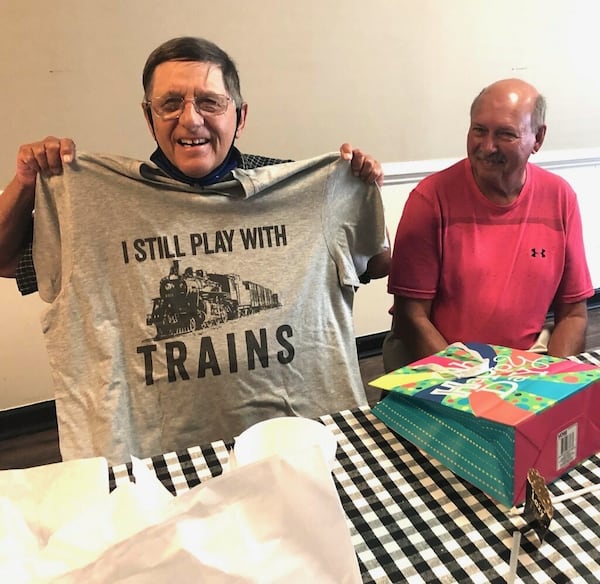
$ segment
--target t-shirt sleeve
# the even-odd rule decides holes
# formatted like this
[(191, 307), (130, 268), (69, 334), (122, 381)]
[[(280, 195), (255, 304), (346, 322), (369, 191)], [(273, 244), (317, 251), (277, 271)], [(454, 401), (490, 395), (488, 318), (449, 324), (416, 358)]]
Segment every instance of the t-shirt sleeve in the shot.
[(556, 299), (566, 303), (574, 303), (591, 297), (594, 292), (584, 247), (582, 223), (580, 212), (575, 193), (569, 199), (570, 208), (567, 215), (565, 261), (564, 273), (556, 295)]
[(339, 281), (342, 286), (360, 286), (360, 276), (366, 272), (369, 259), (387, 249), (389, 245), (386, 235), (384, 210), (380, 189), (374, 184), (367, 185), (364, 181), (353, 176), (348, 162), (337, 159), (331, 166), (332, 171), (326, 185), (325, 203), (323, 207), (322, 221), (324, 233), (329, 252), (337, 267)]
[(440, 275), (441, 263), (441, 244), (440, 213), (434, 197), (426, 196), (416, 188), (410, 194), (405, 205), (397, 228), (388, 283), (388, 293), (419, 299), (430, 299), (435, 296)]
[(42, 300), (49, 303), (53, 302), (61, 289), (61, 237), (59, 215), (57, 204), (57, 187), (62, 184), (61, 177), (44, 178), (39, 176), (36, 188), (34, 230), (32, 252), (39, 293)]

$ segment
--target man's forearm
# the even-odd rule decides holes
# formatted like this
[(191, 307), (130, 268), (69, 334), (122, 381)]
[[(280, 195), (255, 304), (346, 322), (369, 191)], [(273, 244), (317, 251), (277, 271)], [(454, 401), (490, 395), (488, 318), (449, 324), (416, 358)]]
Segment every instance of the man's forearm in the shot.
[(443, 350), (448, 346), (448, 342), (428, 319), (420, 318), (422, 319), (413, 320), (402, 318), (398, 319), (394, 317), (393, 335), (397, 338), (401, 339), (411, 361), (414, 361), (428, 356)]
[(34, 205), (35, 187), (24, 187), (14, 179), (0, 195), (0, 277), (14, 277), (17, 264), (21, 255), (31, 236), (32, 213)]
[(548, 344), (548, 354), (557, 357), (565, 357), (575, 355), (585, 350), (585, 339), (587, 324), (587, 318), (579, 317), (570, 317), (564, 319), (557, 323), (551, 334)]
[(554, 311), (554, 327), (548, 343), (548, 355), (559, 357), (565, 357), (581, 353), (585, 348), (585, 338), (587, 326), (587, 301), (583, 300), (575, 303), (565, 303), (557, 302), (553, 305)]
[(434, 325), (430, 319), (432, 300), (414, 299), (397, 295), (394, 295), (394, 314), (392, 331), (393, 336), (401, 340), (411, 361), (417, 360), (438, 352), (446, 348), (448, 343), (443, 336)]
[(447, 341), (430, 322), (429, 325), (424, 327), (415, 327), (410, 331), (403, 335), (403, 339), (406, 344), (409, 351), (412, 355), (412, 360), (417, 360), (429, 356), (445, 349), (448, 345)]

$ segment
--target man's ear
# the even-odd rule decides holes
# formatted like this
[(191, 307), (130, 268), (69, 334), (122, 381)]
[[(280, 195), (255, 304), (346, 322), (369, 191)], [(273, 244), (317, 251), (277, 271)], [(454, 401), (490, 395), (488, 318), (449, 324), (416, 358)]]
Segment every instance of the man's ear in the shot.
[(546, 125), (541, 125), (538, 129), (536, 133), (536, 140), (533, 147), (532, 153), (536, 153), (541, 147), (544, 141), (546, 133), (547, 127)]
[(245, 126), (247, 112), (248, 108), (248, 104), (244, 101), (241, 106), (237, 112), (237, 125), (235, 135), (236, 139), (240, 138), (241, 135)]
[(149, 105), (142, 102), (141, 106), (143, 110), (144, 114), (144, 116), (148, 125), (150, 132), (155, 140), (157, 140), (156, 139), (153, 122), (151, 109)]

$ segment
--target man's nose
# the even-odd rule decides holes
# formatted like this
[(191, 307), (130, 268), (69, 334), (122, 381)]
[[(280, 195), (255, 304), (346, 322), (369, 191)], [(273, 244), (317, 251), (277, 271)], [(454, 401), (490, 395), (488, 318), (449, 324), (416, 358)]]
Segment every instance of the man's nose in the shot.
[(179, 123), (187, 127), (195, 127), (199, 126), (204, 125), (204, 116), (196, 110), (194, 100), (186, 100), (183, 104), (183, 109), (181, 114), (179, 117)]
[(493, 152), (497, 150), (497, 142), (495, 137), (493, 133), (486, 133), (481, 139), (480, 145), (481, 149), (487, 152)]

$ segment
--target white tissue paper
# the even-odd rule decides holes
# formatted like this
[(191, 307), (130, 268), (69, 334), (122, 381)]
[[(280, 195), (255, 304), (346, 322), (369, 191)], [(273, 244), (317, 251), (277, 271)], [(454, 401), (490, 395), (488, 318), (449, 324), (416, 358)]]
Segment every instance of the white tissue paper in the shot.
[(273, 457), (236, 469), (209, 481), (174, 499), (173, 506), (177, 508), (167, 520), (144, 530), (111, 548), (92, 564), (55, 580), (61, 584), (119, 582), (152, 584), (165, 582), (252, 583), (283, 583), (358, 584), (361, 580), (345, 517), (331, 476), (319, 448), (311, 447), (301, 453), (295, 452), (293, 460)]
[[(96, 493), (82, 509), (79, 502), (58, 501), (70, 520), (62, 525), (57, 516), (51, 521), (50, 534), (46, 542), (36, 539), (38, 526), (30, 527), (31, 513), (22, 514), (16, 505), (0, 506), (2, 517), (0, 536), (10, 543), (14, 552), (0, 557), (0, 582), (23, 584), (43, 582), (60, 584), (137, 582), (147, 584), (168, 582), (255, 583), (307, 583), (358, 584), (361, 579), (345, 516), (331, 475), (319, 448), (311, 447), (288, 458), (272, 457), (228, 472), (174, 498), (142, 462), (134, 460), (135, 483), (120, 486), (108, 495), (106, 466), (94, 489)], [(79, 498), (79, 489), (74, 485), (66, 491)]]
[(38, 555), (47, 545), (52, 536), (59, 531), (62, 526), (74, 521), (108, 493), (108, 466), (105, 458), (93, 458), (46, 465), (32, 468), (0, 471), (0, 581), (16, 584), (41, 581), (43, 576), (35, 577)]

